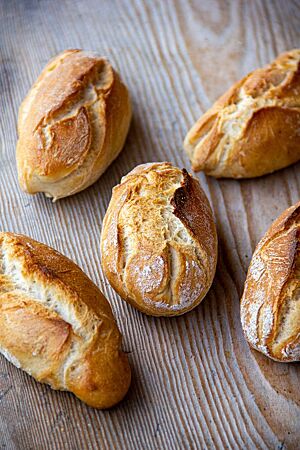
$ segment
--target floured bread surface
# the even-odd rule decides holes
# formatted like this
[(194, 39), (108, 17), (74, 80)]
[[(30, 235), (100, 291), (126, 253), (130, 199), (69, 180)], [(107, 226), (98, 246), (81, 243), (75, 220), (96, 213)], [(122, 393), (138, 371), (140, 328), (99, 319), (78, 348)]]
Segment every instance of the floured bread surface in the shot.
[(273, 359), (284, 362), (295, 361), (300, 361), (300, 202), (287, 210), (275, 221), (257, 247), (254, 253), (248, 272), (241, 304), (241, 317), (243, 329), (246, 337), (251, 346)]
[(151, 163), (137, 167), (121, 180), (121, 184), (114, 188), (112, 198), (103, 223), (101, 242), (103, 268), (108, 279), (115, 290), (127, 301), (147, 314), (168, 316), (181, 314), (194, 308), (205, 296), (212, 282), (215, 272), (217, 256), (217, 239), (214, 221), (208, 201), (198, 182), (185, 171), (174, 167), (169, 163)]
[(184, 142), (184, 146), (191, 160), (194, 171), (204, 170), (207, 174), (217, 177), (226, 177), (241, 178), (254, 177), (266, 174), (290, 165), (300, 159), (300, 49), (295, 49), (281, 55), (265, 68), (257, 69), (238, 82), (221, 97), (216, 102), (196, 123), (187, 134)]
[(101, 57), (94, 53), (77, 50), (69, 50), (60, 54), (47, 65), (21, 105), (19, 113), (18, 126), (19, 138), (17, 146), (17, 161), (19, 180), (22, 189), (29, 193), (43, 192), (47, 195), (56, 199), (74, 194), (94, 183), (121, 151), (127, 134), (131, 117), (131, 105), (127, 89), (107, 59)]
[(27, 237), (9, 233), (0, 233), (0, 352), (11, 362), (24, 370), (38, 381), (46, 383), (55, 389), (71, 391), (84, 402), (96, 408), (107, 408), (117, 403), (126, 395), (130, 382), (130, 369), (126, 355), (121, 350), (121, 337), (111, 311), (110, 305), (99, 290), (75, 264), (54, 250)]

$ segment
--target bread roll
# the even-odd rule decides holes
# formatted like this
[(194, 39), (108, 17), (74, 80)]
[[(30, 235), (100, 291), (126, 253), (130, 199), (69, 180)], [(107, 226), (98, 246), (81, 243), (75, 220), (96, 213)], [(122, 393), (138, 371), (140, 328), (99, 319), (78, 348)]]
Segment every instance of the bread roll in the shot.
[(101, 239), (102, 265), (109, 282), (122, 298), (144, 313), (155, 316), (170, 316), (182, 314), (192, 309), (199, 304), (209, 290), (215, 273), (217, 257), (217, 235), (210, 205), (198, 181), (189, 175), (185, 169), (181, 170), (165, 162), (145, 164), (138, 166), (121, 180), (121, 184), (114, 188), (111, 201), (104, 219)]
[(54, 200), (77, 193), (94, 183), (118, 155), (122, 148), (127, 134), (131, 117), (131, 106), (128, 91), (118, 75), (107, 60), (93, 53), (76, 50), (66, 50), (48, 63), (20, 107), (18, 123), (19, 140), (17, 146), (17, 163), (20, 186), (26, 192), (32, 194), (43, 192)]
[(260, 176), (288, 166), (300, 159), (300, 50), (296, 49), (281, 55), (265, 68), (257, 69), (238, 82), (221, 97), (215, 103), (196, 123), (187, 134), (184, 142), (184, 146), (191, 159), (193, 170), (197, 171), (202, 170), (209, 175), (216, 177), (246, 178)]
[(130, 384), (131, 373), (127, 357), (120, 349), (121, 336), (113, 317), (110, 305), (100, 291), (77, 265), (64, 256), (52, 249), (27, 237), (10, 233), (0, 233), (1, 259), (0, 290), (0, 352), (16, 366), (21, 368), (40, 382), (47, 383), (54, 389), (70, 391), (87, 404), (96, 408), (107, 408), (117, 403), (125, 396)]
[(241, 317), (244, 333), (251, 346), (274, 360), (285, 362), (294, 361), (300, 361), (300, 202), (287, 210), (274, 222), (256, 248), (249, 268), (241, 304)]

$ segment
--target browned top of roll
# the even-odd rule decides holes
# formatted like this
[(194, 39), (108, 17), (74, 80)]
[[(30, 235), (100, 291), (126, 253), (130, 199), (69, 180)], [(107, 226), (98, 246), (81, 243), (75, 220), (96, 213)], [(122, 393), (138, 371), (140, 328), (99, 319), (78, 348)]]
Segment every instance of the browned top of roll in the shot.
[(19, 139), (17, 149), (17, 157), (19, 177), (22, 189), (30, 193), (41, 191), (56, 199), (79, 191), (96, 180), (121, 150), (126, 136), (131, 116), (130, 102), (127, 90), (107, 59), (99, 56), (95, 53), (78, 50), (68, 50), (63, 52), (48, 63), (20, 107), (18, 125)]
[(112, 198), (104, 220), (101, 239), (102, 263), (105, 273), (112, 285), (123, 298), (142, 311), (152, 315), (176, 315), (181, 314), (193, 308), (202, 300), (210, 286), (215, 272), (217, 253), (217, 241), (215, 225), (208, 201), (197, 180), (190, 176), (185, 170), (181, 170), (168, 163), (152, 163), (139, 166), (122, 179), (121, 184), (114, 188)]
[(82, 271), (79, 267), (67, 258), (46, 245), (37, 242), (27, 237), (10, 233), (0, 233), (1, 260), (0, 265), (0, 352), (18, 367), (20, 367), (39, 381), (50, 384), (52, 388), (71, 391), (82, 400), (92, 406), (99, 408), (105, 408), (113, 405), (122, 399), (127, 392), (130, 382), (130, 370), (127, 357), (121, 350), (121, 336), (115, 323), (109, 303), (97, 287)]
[(190, 157), (194, 171), (203, 170), (208, 174), (217, 177), (231, 177), (235, 178), (254, 177), (269, 173), (286, 166), (300, 159), (300, 49), (295, 49), (281, 55), (268, 66), (258, 69), (251, 73), (231, 87), (195, 124), (188, 133), (185, 139), (184, 146)]
[(284, 362), (300, 360), (300, 201), (297, 204), (288, 209), (274, 222), (256, 248), (249, 268), (241, 304), (241, 316), (243, 328), (247, 339), (252, 346), (273, 359)]

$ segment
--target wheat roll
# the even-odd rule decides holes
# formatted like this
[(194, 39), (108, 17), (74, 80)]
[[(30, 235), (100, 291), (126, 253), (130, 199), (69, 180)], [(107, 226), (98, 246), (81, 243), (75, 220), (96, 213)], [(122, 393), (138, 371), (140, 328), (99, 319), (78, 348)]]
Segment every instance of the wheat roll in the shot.
[(66, 50), (50, 61), (28, 93), (19, 110), (18, 126), (17, 163), (20, 186), (26, 192), (32, 194), (43, 192), (54, 200), (74, 194), (93, 184), (119, 154), (124, 144), (131, 118), (131, 106), (128, 90), (108, 60), (93, 53), (80, 50)]
[(184, 142), (184, 147), (190, 157), (193, 170), (198, 171), (203, 170), (206, 174), (216, 177), (247, 178), (260, 176), (278, 170), (298, 161), (300, 157), (300, 49), (295, 49), (281, 55), (269, 65), (254, 71), (238, 82), (221, 97), (216, 102), (195, 124), (188, 133)]
[(205, 296), (211, 285), (215, 273), (217, 257), (217, 237), (215, 225), (209, 202), (198, 181), (187, 173), (185, 169), (181, 170), (167, 162), (146, 164), (138, 166), (122, 179), (120, 184), (114, 187), (112, 197), (103, 224), (101, 240), (102, 263), (104, 271), (110, 283), (122, 298), (138, 309), (147, 314), (157, 316), (172, 316), (182, 314), (196, 307)]
[(98, 288), (82, 271), (77, 265), (53, 249), (24, 236), (10, 233), (0, 233), (1, 258), (0, 289), (0, 352), (12, 363), (34, 377), (37, 381), (49, 384), (53, 389), (70, 391), (85, 403), (96, 408), (108, 408), (119, 402), (126, 394), (130, 384), (131, 373), (127, 357), (121, 350), (121, 335), (116, 324), (109, 304)]
[(250, 345), (272, 359), (283, 362), (300, 361), (300, 201), (298, 203), (285, 211), (281, 215), (272, 225), (257, 246), (252, 258), (248, 272), (241, 304), (241, 317), (244, 333)]

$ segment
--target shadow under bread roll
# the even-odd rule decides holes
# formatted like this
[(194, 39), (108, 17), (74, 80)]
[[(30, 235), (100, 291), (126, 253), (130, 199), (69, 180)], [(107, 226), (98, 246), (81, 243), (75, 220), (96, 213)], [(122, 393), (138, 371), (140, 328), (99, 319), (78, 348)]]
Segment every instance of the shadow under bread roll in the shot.
[(121, 350), (121, 337), (108, 302), (98, 288), (82, 271), (76, 264), (53, 249), (24, 236), (10, 233), (0, 233), (1, 258), (0, 263), (0, 352), (12, 363), (34, 377), (37, 381), (49, 384), (53, 389), (70, 391), (87, 404), (96, 408), (108, 408), (119, 402), (126, 394), (130, 385), (131, 373), (127, 357)]

